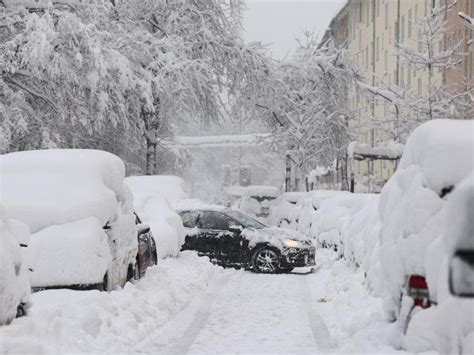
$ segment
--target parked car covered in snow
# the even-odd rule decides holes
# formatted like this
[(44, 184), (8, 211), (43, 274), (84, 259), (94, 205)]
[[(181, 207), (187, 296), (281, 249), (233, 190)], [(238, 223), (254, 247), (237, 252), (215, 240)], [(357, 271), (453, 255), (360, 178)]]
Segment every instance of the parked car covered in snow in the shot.
[(264, 273), (290, 272), (293, 268), (311, 266), (315, 265), (315, 249), (311, 243), (306, 237), (299, 233), (274, 227), (270, 228), (249, 216), (239, 211), (228, 209), (195, 209), (178, 211), (187, 230), (186, 238), (182, 250), (195, 250), (201, 255), (207, 256), (214, 262), (220, 265), (225, 266), (250, 269), (255, 272)]
[(157, 254), (159, 258), (163, 259), (169, 256), (177, 256), (184, 242), (185, 232), (181, 219), (172, 206), (187, 197), (184, 187), (184, 179), (174, 176), (131, 176), (124, 179), (127, 185), (133, 193), (134, 210), (139, 214), (141, 220), (148, 225), (155, 234), (154, 237), (158, 246)]
[[(450, 339), (449, 335), (429, 325), (434, 322), (433, 315), (438, 313), (439, 306), (447, 293), (447, 271), (446, 260), (449, 249), (443, 240), (454, 240), (453, 232), (444, 232), (458, 227), (460, 219), (453, 217), (468, 214), (472, 219), (472, 208), (467, 204), (457, 204), (452, 219), (446, 219), (449, 204), (464, 181), (469, 178), (474, 170), (474, 122), (470, 120), (432, 120), (418, 127), (408, 138), (400, 164), (395, 174), (384, 187), (380, 195), (379, 212), (381, 227), (379, 237), (379, 245), (371, 259), (378, 260), (377, 267), (368, 268), (368, 279), (374, 290), (384, 298), (386, 307), (390, 314), (404, 326), (407, 332), (404, 347), (411, 351), (426, 351), (434, 349), (435, 344), (439, 345), (438, 350), (444, 353), (457, 352), (459, 348), (451, 347), (454, 343), (442, 345), (437, 339)], [(463, 303), (451, 301), (451, 313)], [(442, 331), (451, 332), (455, 324), (453, 322)], [(465, 330), (470, 328), (474, 333), (474, 326), (466, 326)], [(465, 228), (466, 235), (472, 232)], [(422, 327), (422, 319), (426, 319)]]
[(23, 250), (28, 247), (29, 235), (29, 231), (27, 226), (17, 221), (6, 218), (2, 205), (0, 205), (0, 326), (10, 323), (16, 317), (24, 316), (27, 310), (30, 291), (30, 287), (27, 273), (28, 271), (23, 256)]
[(280, 194), (280, 190), (273, 186), (258, 186), (231, 186), (224, 188), (224, 195), (223, 199), (226, 206), (234, 208), (258, 218), (267, 218), (270, 213), (270, 209), (274, 201)]
[(2, 192), (0, 200), (9, 216), (26, 224), (31, 230), (31, 242), (25, 255), (27, 264), (33, 270), (30, 274), (31, 286), (35, 289), (68, 287), (78, 289), (100, 288), (110, 290), (118, 286), (123, 286), (134, 270), (137, 253), (137, 232), (133, 210), (131, 193), (124, 184), (125, 167), (121, 159), (114, 155), (103, 151), (89, 150), (42, 150), (12, 153), (0, 156), (0, 169), (2, 176)]

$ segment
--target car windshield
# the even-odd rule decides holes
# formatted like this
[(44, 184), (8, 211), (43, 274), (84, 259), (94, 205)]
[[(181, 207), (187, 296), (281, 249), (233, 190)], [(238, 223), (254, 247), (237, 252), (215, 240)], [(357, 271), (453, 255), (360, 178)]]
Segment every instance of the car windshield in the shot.
[(225, 213), (240, 223), (245, 228), (250, 228), (261, 229), (267, 226), (260, 222), (245, 214), (238, 211), (229, 211)]

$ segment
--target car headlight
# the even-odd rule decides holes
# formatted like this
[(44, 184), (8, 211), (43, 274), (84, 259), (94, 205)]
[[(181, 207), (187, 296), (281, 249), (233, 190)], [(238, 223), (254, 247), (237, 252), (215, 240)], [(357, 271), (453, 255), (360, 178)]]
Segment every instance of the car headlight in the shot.
[(301, 248), (302, 244), (301, 242), (296, 240), (290, 239), (286, 239), (284, 240), (283, 241), (283, 245), (289, 248)]

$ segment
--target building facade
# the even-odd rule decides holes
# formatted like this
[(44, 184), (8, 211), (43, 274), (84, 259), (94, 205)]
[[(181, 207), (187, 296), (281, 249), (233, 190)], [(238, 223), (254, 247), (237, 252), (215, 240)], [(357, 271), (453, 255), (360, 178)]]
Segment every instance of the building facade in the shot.
[[(457, 14), (461, 11), (472, 16), (474, 0), (349, 0), (333, 19), (321, 42), (321, 46), (331, 40), (337, 47), (344, 47), (358, 68), (364, 84), (376, 89), (368, 93), (358, 87), (351, 87), (349, 91), (347, 104), (352, 114), (349, 121), (349, 126), (357, 143), (374, 147), (385, 146), (393, 142), (401, 142), (406, 136), (400, 126), (403, 119), (404, 112), (391, 101), (376, 92), (395, 91), (413, 97), (422, 97), (428, 95), (429, 90), (446, 84), (459, 92), (473, 79), (472, 42), (472, 31), (460, 23)], [(432, 71), (422, 67), (415, 69), (397, 51), (398, 45), (420, 51), (429, 45), (434, 57), (455, 41), (462, 41), (460, 60), (454, 69), (437, 68)], [(389, 179), (396, 169), (398, 161), (382, 160), (354, 161), (353, 170), (357, 181), (369, 186), (375, 191)], [(427, 44), (422, 27), (424, 19), (432, 13), (433, 9), (446, 4), (445, 23), (446, 33), (429, 39), (431, 43)]]

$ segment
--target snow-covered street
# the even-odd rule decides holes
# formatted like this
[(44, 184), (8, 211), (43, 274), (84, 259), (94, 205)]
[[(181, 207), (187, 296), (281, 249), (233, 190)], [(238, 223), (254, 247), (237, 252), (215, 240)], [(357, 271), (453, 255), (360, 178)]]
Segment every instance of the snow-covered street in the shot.
[(32, 295), (33, 306), (29, 317), (16, 319), (11, 326), (0, 329), (0, 348), (3, 352), (54, 353), (69, 352), (182, 353), (290, 353), (367, 352), (387, 353), (395, 351), (399, 328), (383, 319), (381, 304), (376, 298), (370, 297), (362, 284), (364, 276), (342, 260), (337, 260), (333, 251), (321, 251), (316, 270), (300, 269), (290, 274), (276, 275), (261, 275), (240, 270), (226, 269), (211, 265), (206, 258), (198, 258), (191, 252), (186, 252), (176, 259), (166, 259), (157, 267), (150, 269), (146, 277), (135, 284), (127, 284), (124, 290), (105, 293), (94, 291), (48, 290)]

